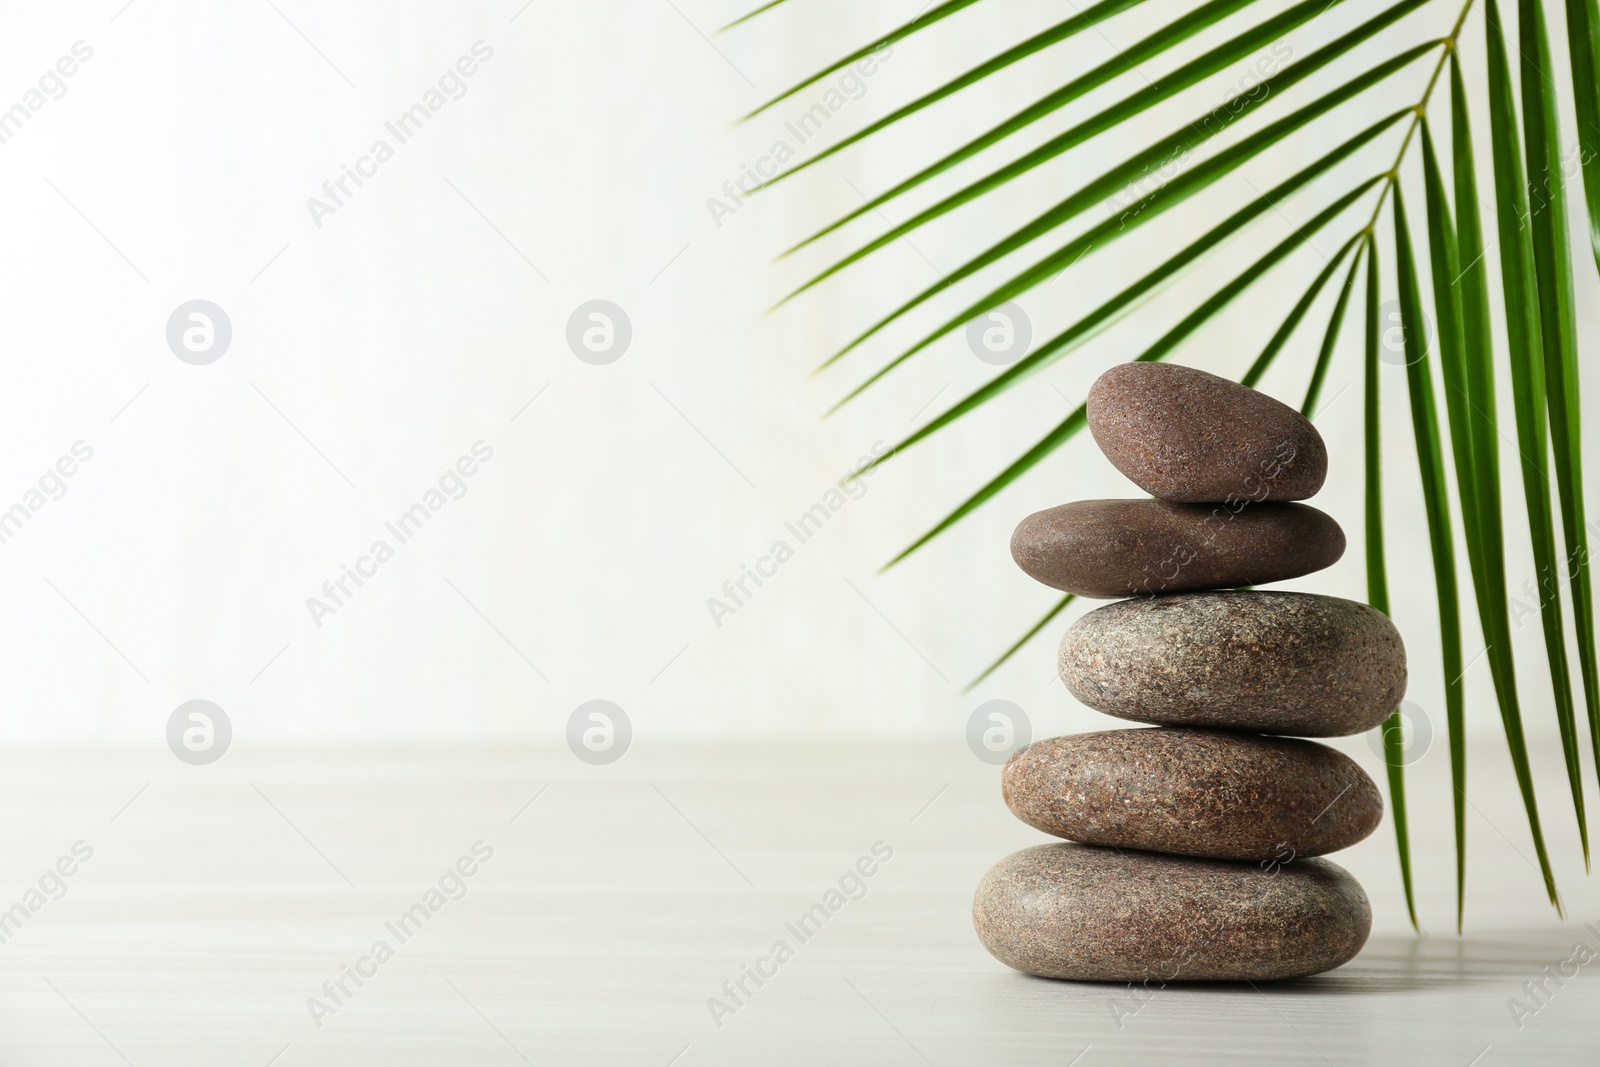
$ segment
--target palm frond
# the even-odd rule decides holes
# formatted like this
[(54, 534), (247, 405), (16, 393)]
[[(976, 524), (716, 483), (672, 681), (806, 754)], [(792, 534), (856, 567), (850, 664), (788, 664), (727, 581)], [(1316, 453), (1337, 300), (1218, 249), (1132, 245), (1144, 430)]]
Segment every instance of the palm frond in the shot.
[[(1056, 336), (1048, 340), (906, 438), (873, 464), (927, 437), (1075, 349), (1101, 329), (1159, 291), (1161, 287), (1217, 249), (1222, 243), (1270, 212), (1408, 113), (1399, 111), (1362, 132), (1289, 179), (1256, 198), (1144, 276)], [(1069, 254), (1093, 251), (1092, 237), (1089, 243), (1072, 242), (1065, 253), (1050, 257), (1040, 274), (1046, 274)], [(902, 356), (839, 402), (848, 401), (906, 357)], [(982, 311), (1005, 301), (983, 302)]]
[[(872, 326), (836, 353), (835, 358), (854, 348), (911, 309), (962, 278), (1102, 202), (1125, 187), (1145, 179), (1171, 163), (1188, 158), (1212, 139), (1286, 90), (1341, 57), (1426, 0), (1400, 0), (1393, 8), (1258, 84), (1256, 91), (1230, 98), (1105, 173), (1056, 206)], [(1164, 83), (1180, 77), (1181, 70), (938, 202), (841, 259), (787, 295), (779, 306), (914, 230), (997, 188), (1143, 111), (1146, 97), (1164, 91)], [(1237, 159), (1242, 162), (1392, 75), (1442, 43), (1430, 40), (1382, 63), (1252, 138), (1255, 148)], [(1183, 76), (1181, 89), (1201, 80), (1198, 72)]]
[(1364, 245), (1364, 233), (1358, 232), (1348, 240), (1315, 278), (1240, 381), (1248, 387), (1255, 387), (1287, 343), (1347, 254), (1359, 244)]
[[(1448, 722), (1453, 743), (1460, 737), (1464, 724), (1463, 661), (1454, 547), (1432, 373), (1432, 365), (1421, 327), (1424, 317), (1403, 192), (1397, 184), (1394, 190), (1393, 219), (1408, 392), (1436, 585)], [(1464, 838), (1457, 837), (1458, 866), (1464, 863)]]
[[(896, 123), (1047, 48), (1064, 41), (1140, 3), (1145, 0), (1104, 0), (990, 59), (801, 162), (766, 183), (768, 187), (801, 172), (881, 130)], [(972, 154), (1079, 97), (1091, 89), (1123, 72), (1117, 62), (1107, 63), (1050, 94), (1018, 116), (987, 134), (984, 144), (966, 154)], [(1138, 43), (1119, 57), (1122, 70), (1188, 36), (1216, 20), (1203, 17), (1200, 10), (1184, 17), (1180, 36), (1173, 36), (1167, 44), (1153, 49), (1147, 40)], [(1244, 5), (1236, 0), (1228, 0), (1228, 12)]]
[(1461, 310), (1466, 392), (1463, 429), (1452, 425), (1452, 437), (1465, 434), (1472, 458), (1472, 493), (1479, 516), (1475, 534), (1481, 545), (1481, 571), (1477, 601), (1504, 734), (1526, 813), (1546, 892), (1553, 904), (1558, 896), (1543, 835), (1526, 744), (1512, 652), (1502, 512), (1499, 447), (1486, 248), (1482, 232), (1474, 153), (1465, 85), (1458, 56), (1452, 55), (1450, 64), (1452, 140), (1458, 257), (1465, 265), (1451, 283)]
[[(1365, 249), (1364, 244), (1354, 258), (1333, 309), (1316, 362), (1300, 408), (1301, 414), (1310, 420), (1318, 412), (1316, 407), (1343, 321), (1344, 316), (1354, 285)], [(1358, 234), (1350, 240), (1352, 245), (1363, 238)]]
[[(1373, 123), (1242, 205), (1188, 244), (1151, 239), (1149, 261), (1105, 299), (906, 436), (868, 469), (955, 425), (1045, 371), (1197, 268), (1229, 240), (1294, 213), (1288, 234), (1231, 279), (1192, 304), (1135, 359), (1161, 360), (1181, 352), (1215, 317), (1272, 275), (1274, 292), (1253, 298), (1278, 324), (1241, 379), (1253, 387), (1301, 346), (1300, 328), (1336, 277), (1340, 280), (1320, 339), (1303, 342), (1308, 374), (1301, 411), (1317, 415), (1360, 276), (1362, 321), (1364, 535), (1369, 601), (1390, 610), (1382, 494), (1387, 470), (1398, 461), (1382, 452), (1380, 331), (1385, 289), (1377, 228), (1385, 208), (1392, 213), (1394, 284), (1404, 327), (1422, 323), (1427, 293), (1437, 327), (1432, 344), (1421, 327), (1404, 329), (1406, 394), (1433, 566), (1450, 753), (1457, 927), (1466, 901), (1466, 683), (1454, 535), (1462, 536), (1485, 651), (1502, 729), (1547, 897), (1562, 908), (1539, 814), (1514, 662), (1502, 477), (1520, 482), (1539, 590), (1539, 615), (1573, 813), (1588, 863), (1581, 742), (1567, 640), (1575, 642), (1591, 754), (1600, 763), (1600, 682), (1583, 483), (1576, 286), (1564, 153), (1547, 12), (1541, 0), (1517, 0), (1515, 54), (1496, 0), (1458, 0), (1446, 32), (1360, 65), (1381, 32), (1422, 21), (1428, 0), (1397, 0), (1348, 30), (1321, 30), (1316, 18), (1342, 0), (1308, 0), (1259, 17), (1250, 0), (1210, 0), (1153, 25), (1145, 18), (1126, 53), (1089, 68), (1067, 71), (1050, 93), (996, 118), (796, 244), (785, 255), (834, 238), (862, 218), (898, 208), (917, 190), (936, 194), (898, 223), (842, 249), (779, 303), (799, 297), (912, 232), (1017, 191), (1017, 180), (1198, 94), (1202, 85), (1293, 31), (1319, 37), (1317, 47), (1175, 130), (1101, 163), (1063, 197), (1055, 193), (1020, 227), (992, 235), (941, 278), (874, 316), (816, 369), (826, 370), (900, 321), (929, 316), (910, 344), (891, 350), (834, 407), (857, 401), (897, 368), (976, 318), (1069, 272), (1099, 269), (1095, 257), (1133, 232), (1165, 225), (1248, 163), (1324, 135), (1334, 119), (1398, 83), (1417, 60), (1436, 53), (1427, 82), (1413, 103)], [(779, 175), (782, 182), (906, 122), (928, 118), (949, 101), (1006, 69), (1049, 61), (1050, 47), (1102, 24), (1124, 29), (1149, 11), (1139, 0), (1101, 0), (974, 64)], [(1600, 257), (1600, 0), (1565, 0), (1565, 22), (1582, 189), (1593, 260)], [(1166, 56), (1236, 18), (1246, 21), (1161, 75), (1152, 75), (1033, 147), (949, 185), (958, 167), (1109, 88), (1146, 61)], [(1086, 408), (1080, 405), (885, 565), (906, 559), (1023, 477), (1086, 428)], [(1456, 49), (1476, 6), (1485, 35), (1487, 120), (1495, 241), (1485, 240), (1465, 70)], [(1418, 923), (1399, 712), (1384, 727), (1388, 785), (1408, 914)], [(947, 0), (800, 82), (752, 115), (889, 46), (976, 4), (976, 0)], [(1496, 416), (1496, 359), (1510, 375), (1518, 456), (1502, 472)], [(1336, 229), (1339, 250), (1287, 287), (1277, 283), (1313, 234)], [(973, 680), (989, 679), (1066, 609), (1065, 597)], [(1341, 73), (1288, 111), (1275, 101), (1323, 71)], [(1434, 92), (1448, 77), (1448, 127), (1427, 121)], [(1388, 131), (1404, 125), (1396, 154), (1360, 167)], [(1124, 207), (1071, 236), (1066, 228), (1116, 198)], [(1407, 202), (1420, 204), (1426, 254), (1414, 244)], [(992, 268), (997, 276), (959, 298), (954, 289)], [(1489, 278), (1499, 274), (1502, 312), (1489, 299)], [(1494, 317), (1503, 312), (1505, 346), (1496, 352)], [(1351, 168), (1372, 176), (1354, 184), (1338, 175)], [(1420, 145), (1421, 167), (1405, 166), (1411, 146)], [(1001, 264), (1039, 244), (1026, 263)], [(1451, 467), (1459, 508), (1448, 500)]]
[[(740, 121), (747, 121), (765, 112), (777, 104), (814, 85), (823, 79), (872, 55), (971, 6), (979, 0), (946, 0), (921, 11), (914, 19), (879, 37), (832, 64), (788, 88), (744, 116)], [(785, 0), (774, 0), (729, 24), (731, 28), (777, 6)]]
[[(1437, 350), (1445, 396), (1446, 411), (1469, 563), (1481, 619), (1486, 620), (1494, 605), (1487, 595), (1481, 529), (1484, 519), (1479, 501), (1478, 480), (1483, 474), (1475, 458), (1468, 422), (1471, 418), (1462, 317), (1455, 280), (1461, 273), (1456, 233), (1429, 122), (1424, 118), (1421, 127), (1424, 171), (1425, 210), (1431, 271), (1433, 279), (1452, 279), (1452, 283), (1434, 285), (1434, 308), (1438, 339)], [(1462, 689), (1464, 671), (1460, 667), (1460, 626), (1456, 624), (1453, 656), (1458, 665), (1452, 679), (1447, 676), (1447, 725), (1450, 754), (1457, 876), (1456, 894), (1457, 932), (1463, 931), (1465, 901), (1465, 829), (1466, 785), (1464, 696)], [(1491, 624), (1485, 621), (1482, 627), (1486, 643), (1492, 642)]]
[(1510, 347), (1510, 363), (1523, 487), (1539, 587), (1539, 606), (1563, 752), (1586, 859), (1588, 854), (1578, 743), (1560, 598), (1554, 587), (1555, 561), (1552, 506), (1547, 465), (1549, 449), (1542, 333), (1538, 319), (1538, 293), (1531, 233), (1527, 222), (1530, 212), (1506, 46), (1496, 0), (1486, 0), (1490, 129), (1503, 286)]
[[(1551, 596), (1558, 596), (1560, 582), (1567, 581), (1575, 620), (1592, 753), (1600, 767), (1600, 681), (1597, 675), (1595, 635), (1582, 478), (1581, 422), (1578, 386), (1577, 343), (1571, 257), (1569, 253), (1564, 167), (1553, 84), (1548, 73), (1553, 67), (1542, 5), (1524, 0), (1519, 6), (1520, 65), (1533, 261), (1555, 471), (1562, 516), (1566, 555), (1559, 572), (1552, 575)], [(1581, 768), (1573, 773), (1581, 824)]]
[[(1367, 242), (1364, 330), (1363, 422), (1364, 434), (1364, 537), (1368, 603), (1383, 614), (1390, 614), (1386, 553), (1384, 548), (1381, 442), (1381, 368), (1380, 364), (1381, 304), (1378, 251), (1375, 240), (1369, 235)], [(1409, 841), (1409, 826), (1404, 777), (1405, 755), (1403, 718), (1396, 708), (1381, 727), (1390, 800), (1390, 813), (1395, 829), (1401, 877), (1409, 918), (1414, 928), (1418, 928)]]
[(721, 33), (733, 29), (788, 1), (786, 0), (768, 0), (768, 2), (720, 27), (716, 32)]
[[(1077, 124), (1004, 167), (944, 199), (899, 228), (900, 233), (914, 229), (1010, 181), (1140, 113), (1175, 96), (1274, 39), (1277, 30), (1308, 21), (1328, 0), (1308, 0), (1275, 19), (1270, 26), (1258, 27), (1205, 54), (1114, 105)], [(1020, 112), (816, 232), (782, 254), (788, 256), (899, 197), (1129, 71), (1126, 55), (1138, 62), (1160, 54), (1254, 0), (1215, 0), (1189, 13), (1173, 25), (1135, 44), (1131, 50), (1094, 68)], [(888, 243), (881, 237), (790, 294), (785, 301)]]
[[(1127, 210), (1108, 219), (965, 308), (907, 349), (890, 366), (896, 365), (967, 323), (975, 316), (1024, 293), (1082, 259), (1088, 252), (1101, 248), (1207, 188), (1242, 165), (1335, 108), (1364, 92), (1435, 48), (1431, 42), (1391, 58), (1295, 112), (1168, 181)], [(939, 284), (925, 289), (845, 347), (839, 356), (945, 289), (1079, 215), (1127, 185), (1149, 174), (1164, 159), (1179, 158), (1210, 138), (1212, 131), (1196, 134), (1191, 123), (1188, 140), (1181, 134), (1151, 148), (1092, 182), (1043, 215), (947, 275)]]
[(1566, 0), (1566, 17), (1574, 104), (1578, 122), (1578, 140), (1586, 201), (1591, 248), (1596, 264), (1600, 269), (1600, 8), (1595, 0)]

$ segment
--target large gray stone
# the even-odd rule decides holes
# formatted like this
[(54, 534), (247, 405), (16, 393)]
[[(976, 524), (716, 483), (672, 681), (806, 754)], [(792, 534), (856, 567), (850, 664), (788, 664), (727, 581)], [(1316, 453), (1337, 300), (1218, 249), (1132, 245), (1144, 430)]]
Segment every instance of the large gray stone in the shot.
[(1355, 762), (1332, 748), (1309, 741), (1188, 727), (1157, 727), (1090, 733), (1037, 741), (1013, 753), (1003, 769), (1002, 790), (1006, 803), (1020, 820), (1044, 832), (1083, 843), (1209, 858), (1283, 863), (1345, 849), (1370, 835), (1382, 821), (1383, 799), (1376, 785)]
[(1407, 685), (1406, 649), (1389, 617), (1364, 604), (1322, 595), (1277, 591), (1229, 591), (1135, 599), (1112, 604), (1085, 614), (1068, 629), (1060, 645), (1058, 664), (1063, 681), (1076, 698), (1096, 710), (1133, 721), (1234, 728), (1269, 733), (1317, 737), (1353, 735), (1374, 728), (1399, 705)]
[(1025, 849), (998, 862), (981, 881), (974, 900), (974, 924), (980, 940), (992, 955), (1014, 969), (1045, 977), (1114, 982), (1283, 979), (1317, 974), (1345, 963), (1358, 953), (1370, 932), (1371, 910), (1364, 891), (1346, 871), (1324, 859), (1299, 860), (1276, 866), (1188, 858), (1056, 842)]

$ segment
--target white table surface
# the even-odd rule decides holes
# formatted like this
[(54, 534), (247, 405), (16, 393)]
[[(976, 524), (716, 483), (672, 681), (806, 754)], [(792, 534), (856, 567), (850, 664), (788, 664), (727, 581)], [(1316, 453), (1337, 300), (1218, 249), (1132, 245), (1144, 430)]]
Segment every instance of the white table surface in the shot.
[[(0, 1062), (9, 1065), (620, 1064), (807, 1064), (1414, 1063), (1418, 1064), (1600, 1063), (1600, 959), (1581, 969), (1518, 1027), (1507, 1002), (1582, 939), (1600, 952), (1600, 891), (1583, 873), (1556, 776), (1540, 778), (1569, 921), (1562, 923), (1542, 901), (1520, 812), (1497, 746), (1474, 752), (1468, 935), (1454, 936), (1443, 748), (1412, 768), (1425, 939), (1410, 934), (1399, 896), (1390, 827), (1337, 858), (1365, 883), (1377, 915), (1372, 939), (1356, 961), (1322, 978), (1272, 986), (1168, 987), (1135, 1011), (1126, 988), (1041, 981), (1008, 970), (984, 953), (969, 925), (971, 889), (994, 859), (1045, 838), (1009, 817), (997, 792), (998, 773), (962, 747), (864, 738), (830, 747), (783, 743), (635, 749), (611, 767), (586, 767), (563, 748), (235, 750), (210, 767), (188, 767), (162, 751), (12, 751), (0, 758), (0, 815), (9, 845), (0, 855), (0, 908), (8, 908), (80, 839), (94, 853), (0, 950)], [(895, 855), (804, 945), (785, 928), (879, 840)], [(403, 945), (384, 929), (481, 839), (495, 854)], [(736, 1012), (715, 1026), (706, 1001), (781, 938), (797, 950)], [(317, 1027), (306, 1002), (383, 937), (395, 955)], [(1374, 766), (1360, 738), (1341, 746)]]

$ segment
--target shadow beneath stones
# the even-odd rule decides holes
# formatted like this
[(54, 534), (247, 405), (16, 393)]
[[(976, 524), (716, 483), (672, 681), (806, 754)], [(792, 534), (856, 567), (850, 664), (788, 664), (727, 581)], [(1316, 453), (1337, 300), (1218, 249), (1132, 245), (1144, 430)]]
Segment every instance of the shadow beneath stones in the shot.
[[(1553, 966), (1568, 958), (1579, 944), (1588, 944), (1590, 951), (1600, 953), (1600, 938), (1580, 924), (1569, 923), (1559, 926), (1427, 937), (1396, 935), (1373, 937), (1353, 961), (1331, 972), (1307, 978), (1256, 984), (1266, 995), (1324, 995), (1394, 993), (1446, 986), (1536, 977), (1545, 965)], [(1231, 983), (1192, 983), (1179, 988), (1227, 989)]]
[(1447, 978), (1458, 981), (1531, 975), (1544, 966), (1565, 960), (1578, 944), (1587, 944), (1592, 952), (1600, 953), (1600, 936), (1576, 921), (1553, 926), (1474, 932), (1458, 937), (1453, 934), (1430, 937), (1389, 936), (1372, 938), (1360, 956), (1334, 974), (1356, 971), (1423, 978)]
[[(1356, 959), (1333, 971), (1305, 978), (1251, 983), (1214, 981), (1173, 981), (1162, 989), (1168, 995), (1231, 993), (1274, 997), (1335, 996), (1389, 994), (1510, 979), (1538, 978), (1541, 968), (1566, 960), (1581, 943), (1600, 956), (1600, 937), (1576, 922), (1554, 927), (1482, 932), (1461, 937), (1380, 936), (1371, 938)], [(1065, 983), (1052, 979), (1033, 979), (1042, 984), (1067, 984), (1089, 989), (1126, 987), (1128, 983)]]

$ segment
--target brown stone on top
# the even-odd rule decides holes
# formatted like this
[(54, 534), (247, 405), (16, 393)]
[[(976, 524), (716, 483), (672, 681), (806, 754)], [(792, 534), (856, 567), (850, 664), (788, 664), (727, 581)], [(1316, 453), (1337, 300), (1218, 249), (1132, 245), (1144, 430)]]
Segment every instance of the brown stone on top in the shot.
[(1302, 977), (1329, 970), (1352, 959), (1364, 944), (1372, 926), (1370, 904), (1358, 883), (1345, 870), (1324, 859), (1299, 860), (1275, 867), (1056, 843), (1027, 848), (1002, 860), (986, 874), (976, 892), (973, 911), (975, 930), (988, 951), (1007, 966), (1042, 977), (1096, 981), (1161, 983), (1203, 980), (1269, 980)]
[(1406, 649), (1390, 618), (1363, 603), (1316, 594), (1255, 590), (1209, 592), (1128, 600), (1093, 610), (1075, 621), (1062, 639), (1058, 661), (1061, 677), (1075, 698), (1098, 711), (1139, 722), (1233, 728), (1265, 733), (1318, 737), (1353, 735), (1376, 727), (1399, 705), (1407, 685)]
[(1011, 551), (1018, 565), (1033, 578), (1056, 589), (1091, 598), (1117, 598), (1270, 583), (1309, 574), (1332, 565), (1344, 554), (1345, 537), (1334, 519), (1310, 506), (1290, 503), (1176, 504), (1158, 500), (1090, 500), (1065, 504), (1030, 515), (1019, 524), (1011, 539)]
[(1175, 502), (1292, 501), (1311, 497), (1321, 488), (1327, 472), (1327, 450), (1317, 430), (1303, 415), (1274, 398), (1230, 380), (1192, 368), (1156, 362), (1136, 362), (1112, 367), (1093, 384), (1087, 398), (1087, 422), (1099, 447), (1116, 468), (1152, 496)]
[(1014, 752), (1003, 769), (1002, 790), (1007, 805), (1020, 820), (1047, 833), (1082, 843), (1200, 857), (1282, 864), (1347, 848), (1371, 834), (1381, 822), (1384, 802), (1375, 784), (1356, 763), (1338, 751), (1311, 741), (1188, 727), (1158, 727), (1090, 733), (1037, 741)]

